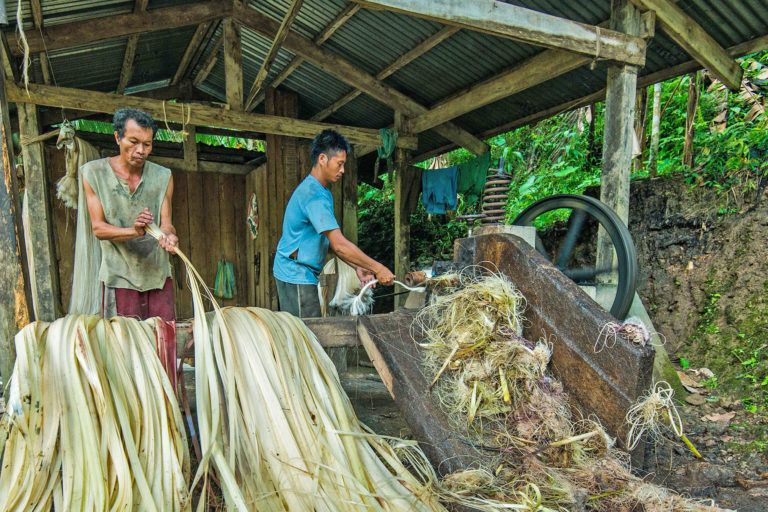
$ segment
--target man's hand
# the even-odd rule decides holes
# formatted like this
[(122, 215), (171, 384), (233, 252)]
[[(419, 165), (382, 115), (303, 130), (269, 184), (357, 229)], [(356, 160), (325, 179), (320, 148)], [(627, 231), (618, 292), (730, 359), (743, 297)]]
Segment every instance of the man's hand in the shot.
[[(371, 281), (375, 279), (375, 274), (371, 271), (362, 267), (358, 266), (355, 270), (358, 278), (363, 286), (364, 286)], [(370, 288), (374, 288), (375, 284), (370, 287)]]
[(176, 249), (178, 245), (178, 238), (176, 234), (170, 233), (160, 238), (158, 242), (162, 248), (170, 253), (175, 253)]
[(148, 208), (144, 208), (137, 216), (134, 222), (134, 228), (138, 236), (144, 236), (146, 232), (145, 228), (154, 221), (153, 217)]
[(394, 280), (395, 276), (388, 268), (382, 265), (380, 269), (375, 274), (377, 281), (384, 286), (391, 286), (394, 284)]

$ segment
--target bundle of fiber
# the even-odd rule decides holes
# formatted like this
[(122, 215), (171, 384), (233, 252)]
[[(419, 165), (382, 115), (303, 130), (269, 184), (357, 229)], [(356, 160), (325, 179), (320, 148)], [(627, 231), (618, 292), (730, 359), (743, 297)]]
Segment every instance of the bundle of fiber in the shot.
[[(686, 499), (667, 489), (645, 482), (630, 472), (627, 453), (617, 448), (595, 417), (585, 418), (570, 401), (568, 394), (549, 369), (551, 347), (546, 340), (529, 341), (522, 336), (524, 299), (508, 278), (500, 274), (471, 270), (460, 274), (457, 287), (448, 287), (446, 294), (433, 297), (433, 302), (416, 316), (413, 329), (425, 337), (423, 367), (426, 376), (434, 378), (433, 393), (452, 419), (458, 435), (479, 451), (483, 467), (450, 475), (436, 486), (447, 500), (465, 496), (475, 509), (489, 511), (508, 509), (537, 511), (576, 510), (602, 510), (614, 512), (628, 512), (640, 509), (657, 512), (687, 511), (712, 512), (722, 510), (713, 505)], [(679, 418), (670, 406), (666, 388), (658, 387), (632, 409), (628, 418), (637, 437), (645, 429), (659, 428), (659, 416), (668, 417), (678, 437), (682, 431)]]
[[(357, 418), (331, 361), (311, 331), (295, 316), (257, 308), (219, 308), (197, 272), (183, 253), (176, 250), (187, 269), (194, 306), (195, 372), (197, 415), (203, 456), (192, 486), (204, 480), (201, 501), (205, 500), (208, 479), (203, 477), (215, 467), (227, 506), (238, 511), (260, 510), (271, 511), (444, 511), (429, 484), (433, 475), (425, 457), (413, 443), (397, 440), (392, 443), (363, 429)], [(215, 311), (208, 315), (204, 314), (203, 290), (212, 302)], [(421, 471), (418, 479), (400, 461), (400, 456), (408, 458), (411, 467)], [(157, 238), (164, 236), (153, 224), (147, 231)]]
[[(363, 287), (353, 267), (337, 258), (332, 258), (325, 264), (321, 273), (320, 283), (326, 281), (322, 276), (335, 275), (336, 285), (331, 299), (328, 303), (330, 316), (355, 314), (352, 310), (356, 302), (364, 305), (366, 312), (373, 305), (373, 290), (367, 287), (358, 301), (358, 295)], [(327, 286), (318, 283), (318, 291), (321, 307), (326, 305)]]
[(0, 445), (3, 451), (0, 478), (0, 511), (93, 510), (188, 510), (189, 455), (179, 408), (169, 381), (156, 355), (154, 321), (141, 321), (120, 317), (109, 320), (87, 315), (71, 315), (50, 323), (35, 322), (22, 329), (15, 338), (17, 358), (11, 378), (7, 413), (0, 422)]

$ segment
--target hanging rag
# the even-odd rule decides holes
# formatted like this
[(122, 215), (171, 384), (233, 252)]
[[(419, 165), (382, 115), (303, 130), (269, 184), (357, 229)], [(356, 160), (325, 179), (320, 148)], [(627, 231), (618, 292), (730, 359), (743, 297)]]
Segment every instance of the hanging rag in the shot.
[(256, 194), (254, 193), (251, 198), (249, 205), (247, 218), (247, 222), (253, 241), (258, 237), (259, 221), (258, 204)]
[(466, 205), (469, 206), (478, 201), (484, 192), (487, 174), (490, 167), (491, 159), (490, 152), (486, 152), (470, 161), (459, 165), (458, 167), (457, 186), (457, 192), (463, 194)]
[(428, 214), (443, 214), (448, 210), (455, 210), (457, 203), (457, 180), (458, 166), (439, 169), (427, 169), (422, 172), (422, 201)]
[(379, 163), (381, 159), (386, 159), (388, 172), (391, 174), (394, 168), (392, 159), (398, 135), (397, 131), (385, 128), (379, 130), (380, 137), (382, 141), (382, 145), (377, 147), (377, 158), (374, 167), (374, 181), (378, 178), (379, 170)]
[(226, 299), (232, 299), (236, 294), (236, 285), (232, 263), (223, 259), (218, 262), (218, 268), (215, 280), (214, 293), (218, 297)]

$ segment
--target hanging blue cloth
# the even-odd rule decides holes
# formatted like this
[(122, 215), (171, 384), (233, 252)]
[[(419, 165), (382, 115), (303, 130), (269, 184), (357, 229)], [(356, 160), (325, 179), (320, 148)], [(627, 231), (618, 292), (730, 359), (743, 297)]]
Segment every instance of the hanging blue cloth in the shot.
[(427, 169), (422, 172), (422, 201), (428, 214), (444, 214), (446, 210), (455, 210), (457, 205), (457, 180), (458, 166), (439, 169)]

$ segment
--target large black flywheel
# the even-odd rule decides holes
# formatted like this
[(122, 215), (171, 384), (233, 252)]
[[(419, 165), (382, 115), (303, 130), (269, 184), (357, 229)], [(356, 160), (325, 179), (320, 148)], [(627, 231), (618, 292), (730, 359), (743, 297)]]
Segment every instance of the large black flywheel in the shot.
[[(637, 278), (637, 254), (632, 238), (627, 228), (612, 209), (598, 200), (587, 196), (564, 194), (545, 198), (531, 205), (514, 220), (513, 225), (530, 226), (543, 215), (553, 212), (560, 219), (567, 217), (567, 228), (562, 221), (557, 223), (545, 233), (537, 233), (536, 249), (550, 261), (564, 274), (579, 285), (594, 286), (598, 293), (607, 299), (602, 304), (610, 304), (610, 314), (622, 321), (630, 309), (635, 293)], [(596, 260), (597, 234), (601, 227), (611, 242), (615, 252), (614, 263), (598, 268)]]

